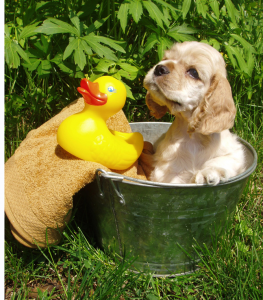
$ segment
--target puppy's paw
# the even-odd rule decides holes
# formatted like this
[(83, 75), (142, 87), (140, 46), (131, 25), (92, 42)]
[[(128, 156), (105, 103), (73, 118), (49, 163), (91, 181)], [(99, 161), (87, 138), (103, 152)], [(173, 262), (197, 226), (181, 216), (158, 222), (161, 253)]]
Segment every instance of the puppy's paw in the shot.
[(211, 168), (206, 168), (197, 172), (192, 178), (191, 181), (192, 183), (203, 184), (207, 183), (209, 185), (216, 185), (221, 182), (220, 181), (224, 182), (228, 180), (230, 176), (227, 170), (223, 168), (215, 168), (209, 167)]

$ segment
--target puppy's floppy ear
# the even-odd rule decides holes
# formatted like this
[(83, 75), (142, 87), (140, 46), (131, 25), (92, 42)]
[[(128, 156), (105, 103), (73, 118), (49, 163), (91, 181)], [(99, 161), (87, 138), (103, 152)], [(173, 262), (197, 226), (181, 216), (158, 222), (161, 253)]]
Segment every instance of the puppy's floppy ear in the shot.
[(207, 92), (204, 98), (194, 112), (189, 123), (188, 133), (198, 132), (203, 134), (208, 135), (212, 133), (218, 133), (224, 130), (229, 129), (233, 127), (236, 111), (235, 105), (232, 96), (231, 88), (229, 83), (227, 79), (221, 75), (215, 75), (212, 79), (210, 87)]
[(149, 90), (146, 95), (146, 103), (150, 111), (150, 115), (156, 117), (154, 118), (159, 119), (164, 116), (168, 109), (166, 106), (161, 106), (159, 105), (155, 102), (152, 100)]

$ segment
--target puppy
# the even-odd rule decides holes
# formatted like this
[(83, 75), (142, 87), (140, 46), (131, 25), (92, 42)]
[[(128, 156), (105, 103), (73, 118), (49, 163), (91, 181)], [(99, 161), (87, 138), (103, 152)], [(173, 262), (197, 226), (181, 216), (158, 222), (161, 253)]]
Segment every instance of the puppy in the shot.
[(168, 111), (175, 116), (175, 120), (163, 138), (158, 144), (152, 160), (152, 170), (149, 179), (157, 182), (181, 184), (191, 183), (215, 185), (241, 173), (246, 169), (245, 154), (242, 144), (237, 141), (237, 137), (228, 130), (233, 126), (236, 112), (230, 85), (226, 77), (225, 63), (221, 54), (212, 47), (206, 44), (197, 42), (176, 43), (171, 49), (166, 52), (162, 60), (149, 71), (144, 80), (144, 86), (147, 90), (146, 101), (152, 115), (158, 119)]

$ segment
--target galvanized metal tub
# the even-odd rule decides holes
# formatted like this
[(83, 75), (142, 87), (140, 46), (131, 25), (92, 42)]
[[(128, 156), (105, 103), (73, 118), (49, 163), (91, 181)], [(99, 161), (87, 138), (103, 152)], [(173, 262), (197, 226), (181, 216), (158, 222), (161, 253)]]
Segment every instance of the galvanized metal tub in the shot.
[[(128, 253), (137, 258), (132, 267), (138, 271), (150, 271), (156, 276), (184, 274), (195, 271), (198, 259), (192, 246), (195, 240), (200, 245), (211, 245), (212, 239), (221, 233), (227, 221), (232, 219), (236, 207), (250, 174), (255, 170), (257, 162), (257, 154), (251, 145), (240, 138), (247, 151), (247, 155), (251, 160), (251, 165), (244, 173), (232, 178), (227, 183), (221, 183), (216, 186), (189, 184), (168, 184), (139, 180), (113, 173), (106, 172), (101, 169), (97, 170), (97, 182), (87, 186), (89, 213), (88, 217), (98, 243), (105, 249), (111, 248), (122, 256)], [(151, 122), (131, 123), (132, 130), (141, 132), (145, 140), (153, 143), (164, 133), (169, 129), (170, 123)]]

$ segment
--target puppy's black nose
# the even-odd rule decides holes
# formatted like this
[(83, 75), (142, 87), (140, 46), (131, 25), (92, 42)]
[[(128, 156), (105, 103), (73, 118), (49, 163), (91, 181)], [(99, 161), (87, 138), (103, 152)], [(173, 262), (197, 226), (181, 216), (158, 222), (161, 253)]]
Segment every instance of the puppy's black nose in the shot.
[(167, 74), (171, 73), (170, 72), (166, 66), (162, 65), (158, 65), (155, 67), (154, 74), (156, 76), (161, 76)]

